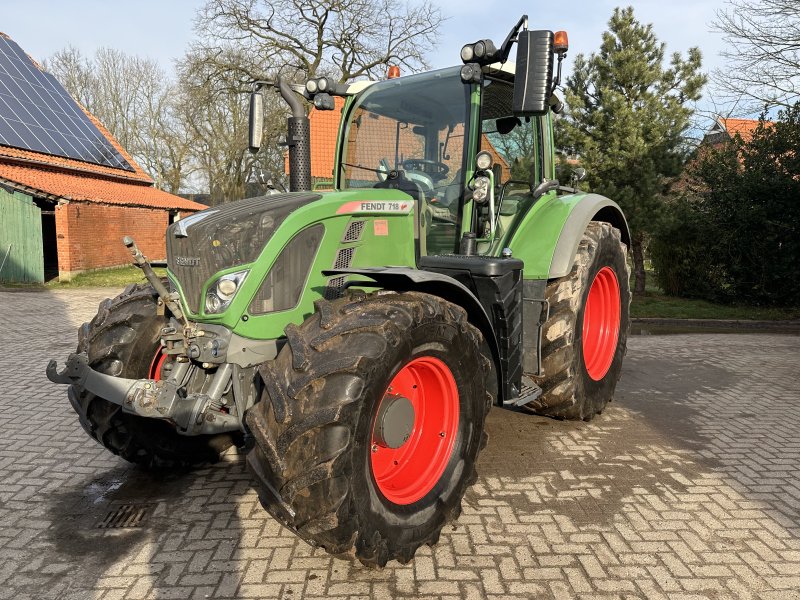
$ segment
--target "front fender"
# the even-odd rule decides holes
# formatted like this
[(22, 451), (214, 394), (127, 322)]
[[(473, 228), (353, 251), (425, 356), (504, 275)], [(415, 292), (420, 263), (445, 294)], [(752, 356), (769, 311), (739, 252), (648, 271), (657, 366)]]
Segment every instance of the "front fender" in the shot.
[[(362, 275), (374, 281), (376, 286), (384, 289), (401, 292), (406, 291), (415, 291), (435, 295), (464, 308), (467, 313), (469, 321), (480, 330), (492, 353), (493, 362), (497, 366), (498, 384), (498, 393), (502, 396), (503, 389), (499, 346), (491, 320), (480, 301), (471, 290), (455, 279), (440, 273), (404, 267), (373, 267), (369, 268), (355, 268), (326, 270), (322, 273), (327, 276), (336, 275)], [(346, 285), (360, 287), (370, 287), (373, 282), (351, 281)]]
[(577, 193), (544, 199), (532, 207), (512, 233), (508, 245), (516, 258), (523, 260), (525, 264), (523, 275), (524, 279), (551, 279), (565, 276), (570, 272), (582, 236), (591, 220), (607, 222), (620, 229), (622, 240), (626, 245), (630, 245), (630, 233), (624, 216), (619, 206), (611, 200), (598, 194)]

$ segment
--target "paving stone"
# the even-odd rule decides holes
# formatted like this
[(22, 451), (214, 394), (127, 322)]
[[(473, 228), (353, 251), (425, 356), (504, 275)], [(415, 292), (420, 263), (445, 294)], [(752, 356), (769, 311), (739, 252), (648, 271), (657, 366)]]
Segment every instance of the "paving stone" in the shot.
[[(359, 563), (332, 557), (303, 543), (263, 512), (250, 485), (243, 455), (231, 450), (220, 463), (185, 474), (159, 478), (138, 470), (101, 448), (82, 431), (63, 388), (46, 382), (43, 371), (50, 357), (62, 362), (76, 344), (78, 325), (92, 317), (106, 290), (0, 291), (0, 415), (0, 598), (30, 599), (243, 598), (388, 598), (651, 598), (800, 598), (800, 338), (795, 336), (740, 334), (632, 337), (615, 401), (593, 422), (567, 423), (493, 408), (487, 424), (491, 439), (478, 464), (479, 480), (466, 496), (462, 518), (444, 530), (436, 548), (421, 548), (411, 565), (390, 564), (384, 571), (365, 570)], [(95, 527), (109, 511), (125, 503), (153, 504), (153, 513), (139, 529), (105, 530)]]

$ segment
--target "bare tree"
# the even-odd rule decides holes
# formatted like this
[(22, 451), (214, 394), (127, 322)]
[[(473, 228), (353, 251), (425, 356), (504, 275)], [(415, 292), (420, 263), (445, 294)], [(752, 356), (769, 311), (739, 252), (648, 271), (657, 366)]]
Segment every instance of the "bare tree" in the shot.
[(363, 76), (380, 77), (388, 64), (402, 65), (412, 71), (427, 67), (426, 55), (436, 47), (436, 34), (443, 20), (440, 10), (426, 0), (417, 5), (389, 0), (209, 0), (197, 16), (196, 27), (204, 48), (210, 52), (233, 46), (257, 58), (255, 65), (279, 65), (246, 74), (252, 79), (263, 76), (264, 71), (297, 71), (304, 77), (323, 75), (336, 77), (342, 82)]
[[(233, 50), (210, 55), (198, 48), (189, 52), (178, 66), (181, 95), (181, 120), (191, 141), (189, 153), (193, 164), (197, 167), (193, 186), (209, 192), (212, 205), (245, 197), (254, 192), (249, 184), (255, 184), (256, 189), (262, 172), (279, 177), (283, 170), (283, 154), (278, 145), (280, 136), (285, 130), (284, 109), (273, 94), (265, 96), (267, 117), (263, 151), (254, 156), (247, 150), (248, 106), (245, 93), (250, 89), (250, 82), (241, 81), (239, 75), (248, 69), (247, 55)], [(224, 71), (217, 71), (220, 64), (227, 64), (232, 67)]]
[(92, 58), (87, 58), (76, 48), (68, 47), (57, 52), (45, 62), (45, 66), (65, 87), (69, 92), (105, 125), (119, 142), (154, 179), (158, 187), (174, 193), (179, 191), (190, 171), (187, 159), (189, 142), (175, 104), (176, 90), (172, 81), (154, 60), (126, 54), (115, 49), (100, 48)]
[(747, 112), (760, 112), (766, 106), (791, 107), (800, 97), (800, 2), (796, 0), (728, 0), (725, 9), (718, 12), (713, 27), (723, 34), (730, 47), (721, 54), (727, 59), (727, 67), (714, 72), (715, 83), (724, 93), (728, 101)]
[(210, 190), (212, 204), (240, 198), (257, 190), (252, 189), (263, 172), (280, 181), (284, 179), (284, 152), (278, 142), (285, 133), (287, 108), (275, 94), (265, 94), (265, 138), (260, 152), (254, 156), (247, 152), (247, 95), (255, 79), (276, 79), (281, 73), (296, 81), (320, 75), (331, 76), (342, 82), (361, 77), (382, 77), (388, 64), (397, 64), (412, 70), (428, 67), (425, 56), (435, 47), (436, 33), (443, 19), (439, 10), (426, 0), (417, 5), (384, 0), (208, 0), (196, 17), (197, 40), (179, 66), (186, 125), (191, 132), (193, 161), (199, 166), (195, 184)]

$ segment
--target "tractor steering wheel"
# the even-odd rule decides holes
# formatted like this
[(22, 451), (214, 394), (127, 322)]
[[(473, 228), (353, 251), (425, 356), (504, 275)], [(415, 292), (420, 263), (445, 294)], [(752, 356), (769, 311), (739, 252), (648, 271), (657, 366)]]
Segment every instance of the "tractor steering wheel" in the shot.
[(449, 166), (441, 162), (432, 160), (411, 158), (403, 161), (402, 165), (405, 169), (421, 171), (431, 176), (436, 181), (443, 179), (449, 172)]

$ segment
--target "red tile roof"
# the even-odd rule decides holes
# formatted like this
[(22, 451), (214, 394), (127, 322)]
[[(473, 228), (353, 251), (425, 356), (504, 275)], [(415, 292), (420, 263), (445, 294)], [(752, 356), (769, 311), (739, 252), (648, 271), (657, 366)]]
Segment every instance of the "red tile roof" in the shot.
[[(718, 121), (721, 126), (732, 138), (737, 134), (739, 134), (743, 141), (747, 142), (751, 140), (759, 124), (759, 120), (747, 119), (723, 118), (719, 118)], [(767, 126), (771, 125), (771, 122), (766, 121), (765, 125)]]
[[(118, 151), (134, 170), (129, 171), (28, 150), (0, 145), (0, 180), (12, 186), (16, 185), (29, 191), (71, 200), (189, 211), (203, 210), (207, 206), (184, 199), (153, 187), (153, 180), (134, 160), (97, 118), (76, 101), (78, 105), (114, 148)], [(41, 69), (37, 62), (29, 57), (35, 67)]]
[(12, 186), (23, 187), (31, 191), (68, 200), (167, 209), (191, 211), (204, 210), (207, 206), (184, 199), (146, 184), (116, 180), (111, 180), (89, 176), (83, 173), (65, 171), (36, 166), (6, 163), (0, 159), (0, 181), (4, 180)]

